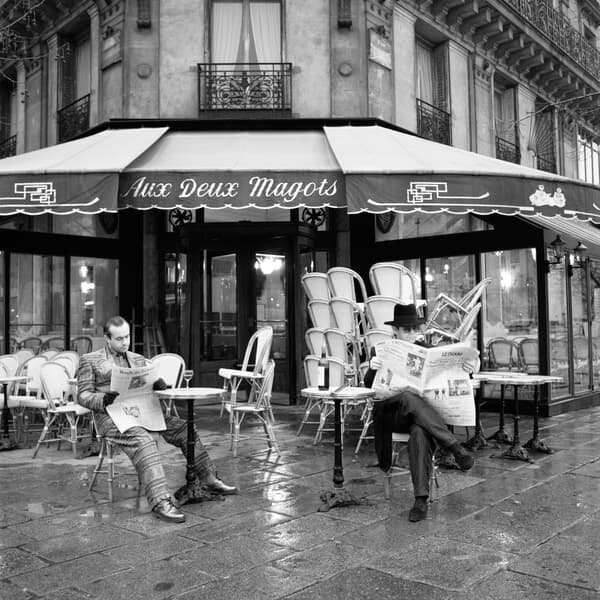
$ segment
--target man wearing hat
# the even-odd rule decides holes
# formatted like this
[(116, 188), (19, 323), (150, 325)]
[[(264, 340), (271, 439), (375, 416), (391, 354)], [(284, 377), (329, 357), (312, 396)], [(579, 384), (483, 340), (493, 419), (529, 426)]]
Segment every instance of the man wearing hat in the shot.
[[(408, 445), (409, 464), (416, 502), (409, 512), (409, 520), (415, 522), (425, 519), (427, 515), (429, 491), (433, 456), (436, 444), (452, 453), (458, 466), (463, 470), (469, 470), (474, 464), (473, 455), (466, 451), (453, 434), (449, 430), (439, 414), (413, 389), (407, 388), (390, 396), (380, 392), (373, 409), (375, 444), (380, 468), (386, 472), (391, 467), (392, 449), (392, 432), (410, 433)], [(421, 345), (425, 345), (422, 341), (421, 327), (425, 320), (419, 316), (415, 304), (396, 304), (393, 319), (384, 324), (392, 326), (394, 338)], [(365, 385), (371, 387), (376, 372), (383, 364), (380, 358), (373, 356), (370, 362), (370, 368), (365, 377)], [(469, 369), (474, 370), (475, 366), (468, 364)]]

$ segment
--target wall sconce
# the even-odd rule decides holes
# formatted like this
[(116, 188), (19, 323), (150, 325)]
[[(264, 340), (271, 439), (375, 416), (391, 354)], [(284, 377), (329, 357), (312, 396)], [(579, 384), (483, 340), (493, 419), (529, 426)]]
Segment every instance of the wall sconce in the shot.
[(553, 259), (551, 260), (545, 260), (545, 264), (546, 272), (549, 273), (550, 271), (550, 266), (554, 264), (560, 264), (565, 254), (565, 249), (566, 245), (564, 241), (560, 238), (560, 235), (557, 235), (554, 241), (550, 243), (552, 249)]
[(588, 249), (580, 240), (570, 256), (568, 267), (568, 272), (569, 276), (572, 276), (573, 270), (576, 269), (585, 267), (585, 263), (587, 259), (587, 251)]

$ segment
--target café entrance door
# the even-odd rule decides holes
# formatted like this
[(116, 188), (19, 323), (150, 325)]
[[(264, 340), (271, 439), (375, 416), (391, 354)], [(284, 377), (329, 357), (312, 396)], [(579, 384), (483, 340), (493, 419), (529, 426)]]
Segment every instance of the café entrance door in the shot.
[(285, 236), (262, 240), (249, 236), (234, 236), (230, 235), (208, 239), (206, 235), (194, 236), (190, 239), (189, 267), (191, 271), (190, 286), (190, 350), (189, 354), (195, 373), (194, 384), (204, 386), (221, 386), (222, 381), (217, 374), (220, 367), (232, 367), (242, 363), (248, 340), (257, 329), (268, 325), (274, 329), (271, 356), (276, 361), (273, 401), (286, 403), (292, 382), (290, 376), (290, 333), (289, 329), (290, 313), (293, 309), (290, 290), (293, 256), (291, 240)]

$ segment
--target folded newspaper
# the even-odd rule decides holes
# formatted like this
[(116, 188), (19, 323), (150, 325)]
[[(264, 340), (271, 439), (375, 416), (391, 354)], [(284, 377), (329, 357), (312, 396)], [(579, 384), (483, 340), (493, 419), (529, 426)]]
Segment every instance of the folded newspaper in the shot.
[(151, 431), (165, 430), (166, 426), (160, 401), (152, 389), (154, 381), (156, 380), (155, 365), (149, 364), (143, 367), (129, 368), (114, 366), (112, 370), (110, 391), (120, 392), (113, 404), (109, 405), (106, 409), (108, 413), (121, 433), (133, 427), (139, 426)]
[(401, 340), (388, 340), (376, 344), (376, 354), (382, 361), (382, 367), (377, 371), (372, 387), (377, 390), (391, 393), (410, 387), (420, 394), (441, 416), (446, 424), (458, 426), (475, 426), (475, 406), (471, 380), (468, 372), (463, 367), (464, 363), (474, 365), (478, 362), (479, 352), (467, 344), (461, 343), (426, 348)]

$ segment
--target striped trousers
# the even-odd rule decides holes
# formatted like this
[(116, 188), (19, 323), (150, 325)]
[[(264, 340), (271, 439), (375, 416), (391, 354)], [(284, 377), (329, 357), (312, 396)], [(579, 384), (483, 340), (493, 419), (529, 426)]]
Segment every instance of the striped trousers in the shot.
[[(153, 508), (162, 500), (171, 498), (156, 441), (151, 433), (140, 427), (134, 427), (122, 433), (114, 426), (104, 433), (108, 439), (119, 447), (131, 460), (137, 472), (149, 504)], [(165, 431), (156, 432), (168, 443), (180, 448), (185, 457), (187, 446), (187, 421), (170, 415), (164, 417), (167, 427)], [(202, 481), (211, 474), (215, 474), (215, 469), (205, 448), (202, 443), (196, 429), (195, 460), (193, 469), (198, 478)]]

